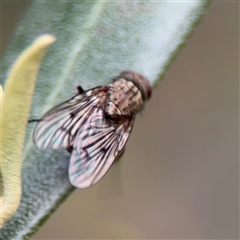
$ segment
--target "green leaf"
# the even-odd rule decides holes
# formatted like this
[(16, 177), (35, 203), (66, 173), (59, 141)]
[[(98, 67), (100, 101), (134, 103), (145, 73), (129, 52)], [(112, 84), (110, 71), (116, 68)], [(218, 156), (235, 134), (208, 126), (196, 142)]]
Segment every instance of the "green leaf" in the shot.
[[(75, 86), (80, 85), (85, 89), (109, 83), (110, 79), (123, 70), (131, 70), (144, 74), (150, 81), (152, 86), (156, 85), (163, 77), (168, 67), (172, 62), (199, 20), (211, 2), (207, 0), (183, 1), (174, 2), (170, 1), (72, 1), (35, 1), (28, 12), (17, 30), (3, 62), (3, 68), (6, 72), (13, 60), (36, 36), (44, 32), (50, 33), (57, 37), (57, 41), (48, 53), (42, 66), (37, 83), (31, 114), (32, 118), (39, 118), (47, 110), (54, 105), (71, 97), (73, 93)], [(42, 219), (46, 219), (50, 211), (57, 207), (59, 202), (73, 190), (69, 182), (67, 174), (69, 154), (64, 150), (55, 151), (51, 150), (42, 151), (34, 147), (31, 138), (33, 126), (31, 125), (28, 130), (26, 143), (23, 156), (24, 162), (22, 171), (23, 195), (20, 207), (14, 217), (8, 222), (3, 230), (3, 239), (17, 239), (27, 236), (36, 230)]]

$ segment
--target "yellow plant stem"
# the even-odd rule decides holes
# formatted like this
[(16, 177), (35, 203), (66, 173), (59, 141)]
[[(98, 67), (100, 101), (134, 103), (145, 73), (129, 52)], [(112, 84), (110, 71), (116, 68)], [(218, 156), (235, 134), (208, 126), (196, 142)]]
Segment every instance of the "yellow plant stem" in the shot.
[(43, 57), (48, 46), (52, 44), (55, 40), (55, 37), (48, 35), (43, 35), (35, 40), (32, 45), (25, 50), (19, 57), (14, 64), (10, 72), (4, 88), (4, 96), (2, 94), (0, 107), (1, 117), (1, 146), (0, 150), (1, 164), (1, 186), (1, 193), (0, 198), (1, 210), (0, 227), (3, 227), (4, 223), (11, 218), (16, 211), (20, 203), (22, 190), (21, 183), (21, 172), (22, 162), (21, 158), (24, 141), (27, 122), (38, 71)]

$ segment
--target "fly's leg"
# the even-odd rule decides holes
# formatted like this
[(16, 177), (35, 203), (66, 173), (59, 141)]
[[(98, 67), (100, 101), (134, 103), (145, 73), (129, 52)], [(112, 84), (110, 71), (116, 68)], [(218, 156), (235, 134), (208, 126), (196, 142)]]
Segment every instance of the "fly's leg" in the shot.
[(67, 146), (66, 149), (69, 153), (72, 153), (73, 150), (73, 146)]
[(83, 88), (79, 85), (79, 86), (76, 87), (79, 93), (80, 94), (84, 92)]

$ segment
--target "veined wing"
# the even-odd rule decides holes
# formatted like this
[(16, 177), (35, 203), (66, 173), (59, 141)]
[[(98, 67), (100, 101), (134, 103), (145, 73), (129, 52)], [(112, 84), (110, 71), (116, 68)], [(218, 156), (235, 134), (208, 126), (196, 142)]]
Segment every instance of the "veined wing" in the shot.
[(98, 87), (75, 96), (69, 100), (62, 103), (53, 108), (46, 112), (42, 118), (37, 124), (34, 130), (33, 136), (33, 140), (36, 146), (42, 149), (49, 148), (57, 149), (60, 148), (66, 148), (73, 145), (74, 139), (78, 131), (85, 123), (96, 107), (97, 108), (105, 100), (106, 96), (106, 88)]
[(71, 183), (75, 186), (79, 188), (86, 188), (91, 186), (97, 183), (107, 172), (113, 163), (116, 158), (120, 155), (128, 139), (133, 126), (134, 121), (133, 117), (126, 120), (120, 124), (117, 125), (108, 120), (105, 119), (104, 113), (102, 109), (96, 109), (92, 113), (89, 118), (84, 125), (79, 131), (76, 136), (73, 143), (73, 150), (72, 155), (70, 160), (69, 171), (69, 176)]

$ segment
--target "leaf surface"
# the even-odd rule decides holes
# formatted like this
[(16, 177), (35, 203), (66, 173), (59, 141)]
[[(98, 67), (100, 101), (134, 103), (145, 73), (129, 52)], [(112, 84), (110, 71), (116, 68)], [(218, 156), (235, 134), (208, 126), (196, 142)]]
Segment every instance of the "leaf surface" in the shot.
[[(206, 10), (211, 2), (207, 0), (183, 1), (105, 1), (98, 1), (35, 1), (27, 13), (16, 31), (14, 38), (7, 51), (2, 66), (6, 74), (13, 61), (25, 47), (31, 43), (39, 34), (49, 33), (57, 37), (57, 41), (47, 54), (41, 68), (37, 83), (31, 114), (31, 118), (40, 118), (43, 113), (56, 104), (69, 98), (74, 94), (75, 86), (80, 85), (85, 89), (100, 85), (109, 84), (110, 79), (123, 70), (133, 70), (146, 76), (154, 87), (162, 79), (167, 69)], [(33, 146), (31, 136), (33, 128), (33, 123), (28, 129), (26, 143), (23, 156), (24, 162), (22, 171), (23, 191), (22, 201), (19, 209), (13, 218), (8, 222), (3, 230), (3, 239), (17, 239), (30, 234), (40, 225), (41, 219), (46, 219), (49, 212), (58, 206), (59, 202), (73, 190), (68, 179), (68, 160), (70, 155), (64, 150), (55, 151), (51, 150), (40, 151)]]

